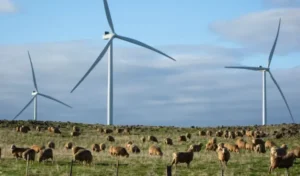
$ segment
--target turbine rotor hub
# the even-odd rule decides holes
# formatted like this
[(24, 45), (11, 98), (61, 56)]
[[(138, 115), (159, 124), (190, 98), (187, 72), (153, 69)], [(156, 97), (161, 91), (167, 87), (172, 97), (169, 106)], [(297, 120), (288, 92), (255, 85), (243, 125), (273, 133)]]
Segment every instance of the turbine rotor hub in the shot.
[(112, 33), (111, 33), (107, 31), (105, 31), (103, 37), (104, 40), (108, 40), (112, 38), (114, 38), (112, 37), (116, 34)]
[(32, 95), (34, 96), (38, 94), (38, 92), (36, 91), (32, 91)]

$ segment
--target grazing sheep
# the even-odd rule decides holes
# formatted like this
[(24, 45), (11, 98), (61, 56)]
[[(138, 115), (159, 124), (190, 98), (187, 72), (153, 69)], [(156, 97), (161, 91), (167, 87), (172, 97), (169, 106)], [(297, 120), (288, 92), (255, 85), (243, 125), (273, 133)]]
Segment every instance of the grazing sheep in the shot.
[(249, 137), (254, 137), (254, 131), (250, 130), (247, 130), (246, 132), (246, 136)]
[(148, 136), (148, 141), (157, 142), (158, 144), (158, 141), (156, 137), (154, 136)]
[(125, 148), (120, 146), (110, 146), (109, 151), (109, 153), (113, 156), (124, 156), (129, 157), (129, 155)]
[(219, 147), (221, 148), (218, 148), (217, 152), (219, 161), (220, 161), (221, 165), (224, 165), (224, 163), (226, 167), (227, 165), (228, 160), (229, 162), (230, 156), (230, 152), (226, 149), (228, 148), (223, 147)]
[(182, 135), (183, 136), (179, 136), (178, 141), (180, 142), (187, 141), (186, 136)]
[(72, 149), (73, 156), (74, 155), (81, 149), (85, 149), (85, 148), (78, 146), (73, 146)]
[(73, 145), (73, 143), (71, 142), (67, 142), (64, 146), (64, 148), (68, 150), (68, 149), (72, 149)]
[(172, 139), (168, 138), (165, 139), (165, 144), (169, 145), (173, 145)]
[(76, 126), (73, 126), (73, 132), (80, 132), (80, 128)]
[(90, 151), (85, 149), (79, 149), (74, 155), (75, 162), (76, 161), (85, 162), (89, 164), (92, 162), (93, 158), (93, 157)]
[(107, 136), (106, 140), (110, 142), (115, 142), (115, 140), (113, 136)]
[(140, 138), (143, 143), (147, 140), (146, 139), (144, 136)]
[(72, 131), (71, 134), (71, 136), (75, 137), (80, 135), (81, 133), (78, 131)]
[(100, 151), (105, 151), (106, 147), (107, 146), (103, 143), (101, 143), (100, 146)]
[(217, 137), (222, 137), (223, 133), (224, 132), (220, 130), (216, 132), (215, 135)]
[(23, 152), (24, 152), (30, 148), (21, 148), (17, 147), (14, 145), (12, 145), (11, 148), (13, 156), (17, 158), (22, 158), (22, 156)]
[(255, 146), (258, 144), (262, 144), (264, 147), (265, 143), (261, 138), (252, 138), (252, 142), (254, 145)]
[(208, 136), (212, 136), (212, 131), (208, 130), (207, 129), (206, 135)]
[(132, 153), (140, 153), (140, 148), (139, 150), (138, 146), (137, 146), (133, 144), (131, 145), (130, 146), (129, 151)]
[(125, 134), (130, 134), (131, 129), (129, 128), (125, 128), (123, 132)]
[(235, 133), (234, 133), (236, 137), (243, 137), (243, 133), (240, 131), (235, 131)]
[(269, 170), (269, 174), (275, 169), (278, 167), (279, 168), (286, 168), (287, 173), (288, 173), (288, 169), (293, 166), (294, 162), (295, 158), (296, 160), (296, 155), (292, 152), (290, 152), (284, 156), (276, 156), (276, 154), (274, 155), (271, 154), (270, 159), (271, 163), (270, 164)]
[(93, 144), (92, 147), (92, 151), (99, 152), (100, 152), (100, 145), (98, 144)]
[(36, 126), (36, 131), (39, 131), (40, 132), (42, 128), (40, 126)]
[(266, 152), (265, 147), (263, 144), (258, 144), (254, 146), (254, 151), (258, 153), (265, 153)]
[(200, 144), (196, 144), (190, 145), (190, 146), (188, 150), (192, 150), (194, 152), (200, 152), (203, 145), (202, 143), (198, 143)]
[(190, 149), (186, 152), (177, 152), (173, 153), (173, 157), (171, 166), (173, 166), (174, 163), (176, 168), (177, 167), (177, 163), (186, 163), (188, 168), (189, 168), (189, 165), (190, 163), (193, 159), (193, 151), (194, 150)]
[(228, 138), (232, 139), (236, 139), (234, 138), (236, 137), (234, 132), (230, 131), (228, 134)]
[(300, 158), (300, 147), (297, 147), (293, 149), (293, 151), (296, 157), (299, 158)]
[(35, 145), (31, 146), (31, 149), (35, 150), (36, 153), (38, 153), (42, 150), (45, 149), (45, 146), (42, 146)]
[(58, 127), (48, 127), (48, 131), (52, 133), (62, 134), (61, 133), (61, 132)]
[(199, 136), (205, 136), (206, 134), (206, 132), (201, 130), (199, 132)]
[(186, 136), (188, 139), (191, 139), (191, 134), (189, 133), (187, 133)]
[(114, 131), (111, 129), (104, 129), (103, 133), (104, 132), (106, 134), (112, 133)]
[(266, 150), (267, 149), (271, 149), (273, 147), (277, 145), (272, 141), (270, 140), (266, 140), (265, 145)]
[(238, 138), (236, 142), (235, 143), (238, 147), (240, 149), (246, 149), (246, 142), (242, 139), (244, 138)]
[(288, 149), (287, 145), (283, 144), (280, 148), (276, 147), (276, 146), (271, 148), (271, 152), (269, 153), (273, 154), (276, 153), (276, 157), (277, 156), (281, 157), (287, 154), (287, 149)]
[(28, 126), (21, 126), (19, 130), (19, 132), (26, 133), (31, 130), (30, 129)]
[(22, 155), (23, 159), (31, 161), (34, 161), (35, 159), (35, 154), (36, 154), (35, 150), (31, 149), (28, 149), (22, 153)]
[(206, 151), (210, 150), (215, 151), (217, 148), (218, 147), (216, 143), (216, 138), (211, 138), (206, 145)]
[(224, 146), (225, 147), (231, 152), (234, 152), (239, 153), (239, 150), (238, 145), (234, 144), (225, 143)]
[(253, 151), (254, 149), (254, 145), (251, 143), (246, 143), (245, 148), (247, 149), (245, 150)]
[(128, 151), (133, 143), (132, 141), (128, 141), (125, 145), (126, 149), (128, 149)]
[(117, 128), (116, 131), (117, 134), (119, 134), (123, 133), (124, 129), (120, 128)]
[(153, 156), (151, 155), (154, 155), (163, 156), (163, 152), (162, 152), (160, 147), (158, 146), (153, 145), (149, 147), (149, 151), (148, 149), (149, 155)]
[(55, 143), (53, 141), (49, 141), (48, 144), (48, 148), (56, 149), (55, 148)]
[(40, 153), (38, 161), (41, 162), (48, 159), (51, 159), (53, 163), (53, 150), (50, 148), (46, 148), (48, 149), (44, 149), (40, 151)]

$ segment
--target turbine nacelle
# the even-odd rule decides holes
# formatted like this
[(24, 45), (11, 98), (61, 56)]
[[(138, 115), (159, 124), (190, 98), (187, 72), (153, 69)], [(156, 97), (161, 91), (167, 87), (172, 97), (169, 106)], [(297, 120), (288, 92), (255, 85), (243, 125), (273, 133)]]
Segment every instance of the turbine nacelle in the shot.
[(32, 91), (32, 95), (34, 96), (38, 94), (38, 92), (36, 91)]
[(111, 33), (107, 31), (105, 31), (103, 37), (104, 40), (108, 40), (114, 37), (116, 35), (113, 33)]

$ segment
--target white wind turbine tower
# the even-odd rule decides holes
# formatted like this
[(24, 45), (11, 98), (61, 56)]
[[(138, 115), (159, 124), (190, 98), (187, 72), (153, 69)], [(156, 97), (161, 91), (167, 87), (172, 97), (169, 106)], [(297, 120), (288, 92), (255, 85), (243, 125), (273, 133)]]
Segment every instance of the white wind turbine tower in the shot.
[(109, 50), (108, 57), (108, 82), (107, 103), (107, 125), (113, 125), (113, 41), (115, 38), (138, 45), (156, 52), (169, 58), (175, 61), (177, 61), (165, 53), (164, 53), (144, 43), (134, 39), (119, 35), (115, 32), (113, 24), (108, 5), (107, 0), (103, 0), (107, 19), (111, 30), (111, 32), (109, 32), (105, 31), (103, 38), (104, 40), (108, 40), (108, 42), (98, 57), (89, 69), (76, 85), (71, 91), (71, 94), (88, 75), (103, 57), (107, 50)]
[(32, 102), (34, 99), (34, 120), (37, 120), (37, 96), (39, 95), (43, 97), (57, 102), (66, 106), (70, 108), (72, 108), (72, 107), (50, 96), (43, 94), (38, 91), (38, 89), (36, 81), (35, 74), (31, 58), (29, 51), (28, 52), (28, 56), (30, 61), (32, 73), (33, 79), (33, 81), (35, 89), (32, 93), (33, 98), (29, 101), (27, 105), (11, 120), (14, 120), (29, 106)]
[(261, 71), (262, 73), (262, 115), (262, 125), (266, 125), (267, 123), (267, 112), (266, 91), (266, 72), (268, 72), (271, 78), (277, 87), (288, 109), (290, 115), (293, 122), (294, 124), (294, 119), (289, 106), (285, 97), (279, 85), (273, 76), (270, 70), (270, 66), (275, 49), (279, 33), (280, 29), (281, 19), (279, 19), (279, 23), (277, 32), (275, 40), (269, 56), (268, 63), (268, 67), (264, 67), (260, 66), (258, 67), (240, 66), (227, 66), (224, 68), (243, 69), (255, 71)]

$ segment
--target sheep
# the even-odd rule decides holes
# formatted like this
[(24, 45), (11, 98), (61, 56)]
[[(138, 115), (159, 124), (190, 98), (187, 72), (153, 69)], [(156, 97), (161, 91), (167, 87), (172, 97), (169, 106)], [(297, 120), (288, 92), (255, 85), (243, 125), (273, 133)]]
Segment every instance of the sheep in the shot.
[(239, 150), (238, 145), (234, 144), (225, 143), (224, 146), (225, 147), (231, 152), (234, 152), (239, 153)]
[(217, 137), (221, 137), (223, 135), (223, 131), (220, 130), (216, 132), (215, 135)]
[(61, 132), (58, 127), (48, 127), (48, 131), (52, 133), (62, 134), (61, 133)]
[(177, 163), (186, 163), (188, 168), (189, 168), (190, 163), (193, 159), (193, 149), (190, 149), (186, 152), (175, 152), (173, 153), (173, 157), (171, 166), (173, 166), (174, 163), (175, 165), (175, 167), (177, 167)]
[(19, 130), (19, 132), (26, 133), (31, 130), (30, 129), (28, 126), (21, 126)]
[(265, 142), (260, 138), (252, 138), (252, 142), (254, 145), (255, 146), (258, 144), (263, 144), (261, 145), (265, 146)]
[(200, 143), (198, 144), (190, 145), (189, 149), (187, 150), (192, 150), (194, 152), (200, 152), (203, 145), (204, 144)]
[(234, 138), (236, 137), (234, 132), (230, 131), (228, 134), (228, 138), (232, 139), (236, 139)]
[(205, 136), (206, 134), (206, 132), (201, 130), (199, 132), (199, 136)]
[(104, 129), (103, 133), (104, 132), (106, 134), (112, 133), (114, 131), (111, 129)]
[(226, 149), (228, 148), (223, 147), (219, 147), (221, 148), (218, 148), (217, 152), (219, 161), (220, 161), (220, 164), (222, 165), (226, 164), (224, 165), (227, 166), (227, 164), (230, 158), (230, 152)]
[(148, 136), (148, 141), (157, 142), (158, 144), (158, 141), (156, 137), (154, 136)]
[(99, 152), (100, 152), (100, 145), (98, 144), (93, 144), (92, 147), (92, 151)]
[(133, 143), (132, 141), (128, 141), (125, 145), (126, 149), (130, 149), (130, 148)]
[(286, 168), (287, 173), (288, 175), (288, 169), (293, 166), (294, 162), (295, 158), (296, 160), (296, 155), (292, 152), (290, 152), (284, 156), (276, 156), (276, 154), (274, 155), (271, 154), (270, 158), (271, 164), (270, 162), (269, 173), (270, 175), (272, 171), (278, 167), (279, 168)]
[(212, 136), (212, 131), (208, 130), (207, 129), (206, 135), (208, 136)]
[(280, 148), (276, 147), (276, 146), (271, 148), (271, 154), (277, 153), (276, 154), (276, 155), (281, 157), (287, 154), (287, 149), (288, 149), (287, 145), (283, 144)]
[(120, 128), (117, 128), (116, 131), (117, 134), (120, 134), (124, 132), (124, 129)]
[(24, 152), (30, 148), (21, 148), (17, 147), (14, 145), (12, 145), (11, 148), (13, 156), (17, 158), (22, 158), (22, 156), (23, 152)]
[(269, 140), (266, 140), (265, 143), (265, 148), (268, 149), (272, 149), (270, 148), (276, 146), (276, 145), (273, 141)]
[(158, 146), (152, 145), (151, 147), (150, 145), (148, 152), (150, 156), (155, 155), (163, 156), (163, 152), (162, 152), (160, 147)]
[(35, 150), (31, 149), (28, 149), (22, 153), (22, 156), (24, 160), (34, 161), (35, 159), (35, 154), (36, 154)]
[(180, 142), (187, 141), (186, 136), (182, 135), (183, 136), (179, 136), (178, 141)]
[(258, 153), (265, 153), (266, 152), (265, 147), (263, 144), (258, 144), (254, 146), (254, 151)]
[(235, 136), (239, 137), (243, 137), (243, 133), (240, 131), (235, 131), (234, 135), (235, 133)]
[(139, 150), (138, 146), (137, 146), (133, 144), (131, 145), (130, 146), (129, 151), (132, 153), (140, 153), (140, 148)]
[(42, 128), (40, 126), (36, 126), (36, 131), (39, 131), (40, 132)]
[(253, 151), (254, 149), (254, 145), (251, 143), (246, 143), (245, 148), (246, 150)]
[(73, 126), (73, 132), (80, 132), (80, 128), (77, 126)]
[(123, 132), (125, 134), (130, 134), (131, 129), (129, 128), (125, 128)]
[(93, 157), (90, 151), (85, 149), (79, 149), (74, 155), (75, 162), (76, 161), (85, 162), (89, 164), (92, 162), (93, 158)]
[(48, 148), (56, 149), (55, 148), (55, 143), (53, 141), (49, 141), (48, 144)]
[(64, 148), (68, 150), (68, 149), (72, 149), (73, 143), (71, 142), (67, 142), (64, 146)]
[(74, 155), (81, 149), (85, 149), (85, 148), (78, 146), (73, 146), (72, 149), (73, 156)]
[(48, 149), (44, 149), (40, 151), (40, 156), (39, 154), (38, 162), (41, 162), (48, 159), (51, 159), (53, 163), (53, 150), (50, 148), (46, 148)]
[(173, 145), (173, 143), (172, 139), (168, 138), (165, 139), (165, 144), (169, 145)]
[(106, 149), (106, 145), (103, 143), (101, 143), (100, 146), (100, 151), (104, 151)]
[(125, 148), (120, 146), (110, 146), (109, 151), (109, 153), (113, 156), (126, 156), (128, 159), (129, 155)]
[(147, 140), (146, 139), (144, 136), (140, 138), (143, 143)]
[(206, 145), (206, 151), (211, 150), (215, 151), (217, 149), (216, 138), (211, 138)]
[(73, 131), (70, 133), (72, 137), (75, 137), (80, 135), (81, 133), (78, 131)]
[(189, 133), (187, 133), (186, 136), (188, 139), (191, 139), (191, 134)]
[(293, 151), (296, 157), (299, 158), (300, 158), (300, 147), (297, 147), (293, 149)]
[(38, 153), (43, 149), (45, 149), (45, 146), (42, 146), (35, 145), (31, 146), (31, 149), (35, 150), (36, 153)]
[(112, 142), (116, 141), (115, 140), (113, 136), (107, 136), (106, 140)]
[(235, 143), (238, 147), (240, 149), (245, 149), (246, 147), (246, 142), (242, 139), (244, 138), (238, 138)]

